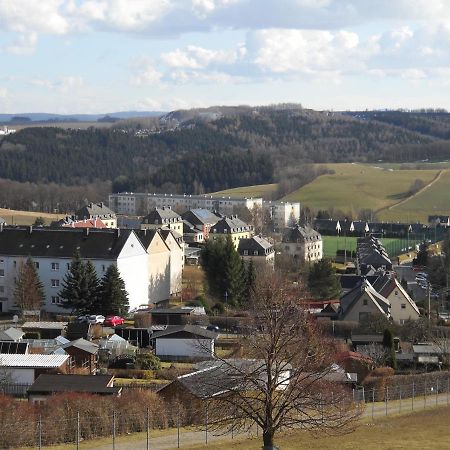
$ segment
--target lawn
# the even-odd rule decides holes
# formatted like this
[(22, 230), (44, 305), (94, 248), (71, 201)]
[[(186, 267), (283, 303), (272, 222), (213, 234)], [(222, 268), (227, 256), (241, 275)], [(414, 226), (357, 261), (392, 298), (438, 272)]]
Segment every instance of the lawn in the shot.
[(296, 191), (285, 196), (283, 200), (300, 201), (304, 205), (317, 209), (327, 209), (334, 208), (355, 214), (362, 209), (380, 210), (396, 203), (407, 197), (407, 193), (413, 182), (417, 179), (422, 180), (425, 184), (431, 182), (440, 171), (435, 169), (419, 170), (402, 170), (384, 169), (374, 166), (359, 164), (325, 164), (329, 169), (334, 170), (333, 174), (323, 175)]
[(41, 217), (45, 220), (45, 224), (48, 225), (52, 222), (60, 219), (66, 216), (62, 214), (54, 214), (38, 212), (22, 211), (0, 208), (0, 216), (6, 221), (8, 225), (31, 225), (35, 222), (36, 218)]
[(277, 189), (277, 184), (265, 184), (261, 185), (258, 185), (242, 187), (234, 188), (216, 192), (210, 195), (217, 196), (243, 197), (261, 197), (270, 200), (273, 193), (275, 193)]
[[(394, 416), (377, 420), (373, 423), (368, 419), (362, 420), (357, 429), (352, 433), (340, 436), (331, 436), (324, 433), (291, 432), (280, 436), (275, 443), (283, 450), (309, 449), (326, 450), (347, 449), (351, 450), (360, 449), (370, 450), (387, 449), (439, 449), (450, 448), (450, 435), (448, 431), (448, 426), (450, 422), (450, 407), (432, 408), (419, 413)], [(237, 450), (255, 450), (261, 448), (262, 442), (261, 437), (247, 440), (234, 440), (232, 447)], [(230, 449), (230, 441), (221, 443), (214, 442), (213, 447), (217, 450)], [(212, 447), (204, 445), (196, 445), (182, 448), (188, 449), (206, 449)]]

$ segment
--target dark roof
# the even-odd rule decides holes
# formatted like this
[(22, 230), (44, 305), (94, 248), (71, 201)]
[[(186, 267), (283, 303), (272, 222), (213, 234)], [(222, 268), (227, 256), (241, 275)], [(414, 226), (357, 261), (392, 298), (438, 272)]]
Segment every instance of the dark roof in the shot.
[(133, 230), (104, 229), (82, 230), (84, 229), (61, 228), (56, 229), (48, 228), (18, 227), (4, 227), (0, 234), (0, 254), (37, 257), (72, 258), (77, 249), (80, 254), (81, 258), (100, 259), (116, 259), (122, 250)]
[[(352, 290), (356, 285), (360, 284), (363, 277), (360, 275), (351, 274), (349, 275), (345, 274), (340, 276), (340, 280), (341, 288), (344, 290)], [(379, 276), (380, 275), (376, 275), (372, 276), (367, 276), (366, 279), (373, 285)]]
[(28, 350), (28, 343), (26, 342), (1, 341), (0, 341), (0, 354), (26, 354)]
[(270, 253), (274, 251), (273, 246), (269, 241), (264, 238), (260, 236), (254, 236), (250, 238), (239, 239), (238, 252), (242, 255), (244, 251), (248, 251), (251, 255), (254, 251), (263, 252), (260, 254), (266, 254), (266, 249)]
[(307, 241), (312, 241), (321, 239), (320, 233), (308, 226), (303, 227), (299, 226), (291, 228), (287, 231), (283, 237), (283, 242), (290, 243), (294, 243), (300, 241), (300, 242)]
[(247, 224), (236, 216), (229, 217), (224, 217), (217, 222), (213, 227), (213, 233), (225, 234), (225, 233), (234, 233), (241, 232), (250, 231), (254, 228), (252, 226)]
[(206, 329), (196, 325), (181, 325), (179, 326), (169, 326), (165, 329), (160, 331), (155, 331), (152, 335), (152, 339), (155, 339), (166, 336), (181, 333), (186, 333), (191, 334), (194, 338), (201, 337), (201, 338), (214, 339), (217, 337), (217, 333), (207, 330)]
[(66, 375), (60, 374), (56, 375), (48, 374), (41, 374), (28, 389), (28, 394), (67, 392), (80, 392), (98, 394), (116, 394), (120, 393), (121, 389), (120, 387), (107, 387), (115, 377), (112, 375)]
[(135, 230), (135, 232), (138, 238), (146, 250), (148, 248), (150, 244), (153, 240), (155, 236), (155, 235), (159, 234), (157, 229), (147, 229), (143, 230)]
[(116, 214), (102, 202), (100, 203), (90, 203), (86, 205), (77, 211), (75, 212), (75, 216), (79, 219), (85, 219), (98, 217), (108, 219), (116, 219)]
[(185, 212), (180, 216), (184, 219), (195, 225), (213, 225), (217, 223), (221, 218), (209, 210), (203, 209), (192, 209)]
[(373, 343), (382, 343), (383, 341), (383, 334), (353, 334), (352, 333), (351, 338), (352, 343), (366, 344)]
[(166, 314), (190, 314), (194, 311), (194, 307), (186, 307), (184, 308), (155, 308), (151, 310), (151, 314), (153, 315)]
[(180, 222), (182, 220), (180, 215), (174, 211), (169, 207), (165, 207), (159, 208), (157, 207), (151, 211), (148, 215), (144, 217), (142, 223), (147, 224), (164, 224), (176, 222)]

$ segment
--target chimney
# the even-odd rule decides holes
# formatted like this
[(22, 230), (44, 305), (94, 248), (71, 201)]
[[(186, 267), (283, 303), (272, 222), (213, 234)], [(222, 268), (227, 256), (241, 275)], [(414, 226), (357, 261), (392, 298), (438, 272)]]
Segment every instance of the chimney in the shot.
[(103, 208), (104, 204), (103, 202), (100, 202), (99, 206), (101, 207), (99, 208)]

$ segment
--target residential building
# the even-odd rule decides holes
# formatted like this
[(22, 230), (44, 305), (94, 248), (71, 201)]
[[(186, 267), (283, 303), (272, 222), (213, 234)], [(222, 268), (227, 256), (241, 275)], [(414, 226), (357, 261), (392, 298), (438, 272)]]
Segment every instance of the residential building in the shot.
[(204, 307), (192, 307), (170, 308), (166, 308), (158, 307), (151, 310), (151, 318), (152, 324), (157, 325), (169, 326), (172, 325), (183, 325), (188, 322), (190, 317), (197, 315), (205, 315)]
[(260, 236), (255, 236), (245, 239), (240, 239), (238, 245), (238, 251), (244, 261), (248, 261), (252, 260), (256, 264), (260, 266), (264, 266), (265, 265), (273, 267), (275, 258), (275, 252), (273, 244), (266, 239)]
[(322, 238), (319, 232), (308, 226), (303, 227), (298, 225), (289, 229), (284, 235), (282, 239), (282, 247), (285, 252), (295, 258), (305, 262), (312, 262), (320, 260), (323, 258), (323, 245)]
[(356, 261), (357, 275), (366, 275), (368, 270), (372, 268), (376, 270), (388, 271), (392, 271), (392, 263), (385, 249), (380, 240), (372, 235), (369, 235), (364, 237), (358, 238), (357, 243)]
[(135, 234), (132, 230), (108, 229), (100, 230), (63, 228), (3, 227), (0, 231), (0, 310), (5, 312), (15, 310), (14, 297), (15, 280), (18, 275), (21, 265), (29, 256), (33, 259), (40, 279), (43, 285), (45, 297), (43, 309), (48, 312), (59, 313), (68, 311), (62, 307), (63, 300), (59, 297), (64, 278), (68, 272), (74, 253), (78, 251), (83, 261), (91, 260), (100, 279), (110, 265), (115, 264), (119, 270), (129, 297), (129, 302), (131, 309), (148, 302), (148, 273), (147, 262), (148, 256), (145, 249)]
[(176, 232), (168, 229), (161, 229), (160, 233), (170, 251), (170, 295), (175, 296), (182, 292), (182, 277), (184, 265), (184, 248), (183, 237)]
[(236, 249), (238, 249), (240, 239), (250, 239), (253, 235), (253, 226), (249, 225), (241, 220), (235, 215), (231, 216), (226, 216), (220, 219), (211, 229), (210, 238), (217, 239), (221, 237), (225, 239), (230, 235)]
[(250, 210), (256, 207), (262, 207), (262, 198), (236, 198), (223, 196), (201, 195), (146, 193), (134, 193), (122, 192), (120, 193), (114, 193), (109, 195), (109, 206), (119, 214), (145, 215), (155, 207), (169, 206), (173, 209), (184, 211), (191, 209), (203, 208), (212, 211), (217, 211), (224, 214), (232, 214), (234, 207), (245, 207)]
[(79, 219), (75, 216), (66, 216), (66, 217), (56, 222), (53, 222), (51, 226), (58, 227), (84, 228), (100, 228), (98, 229), (108, 228), (102, 220), (98, 218), (90, 219)]
[(340, 310), (340, 317), (342, 320), (359, 322), (362, 321), (367, 320), (373, 316), (383, 316), (389, 320), (391, 317), (391, 305), (388, 299), (378, 293), (366, 279), (362, 279), (360, 283), (352, 290), (341, 297)]
[(52, 395), (64, 393), (84, 393), (103, 396), (108, 395), (120, 396), (122, 389), (121, 387), (114, 387), (114, 375), (79, 375), (71, 374), (65, 375), (45, 374), (41, 374), (28, 389), (28, 400), (33, 403), (45, 401)]
[(0, 136), (3, 136), (12, 134), (16, 133), (16, 129), (12, 129), (7, 127), (8, 126), (2, 126), (4, 127), (0, 128)]
[(160, 232), (155, 229), (145, 229), (140, 231), (135, 231), (138, 237), (147, 252), (148, 280), (148, 299), (149, 303), (157, 303), (163, 301), (168, 300), (171, 294), (171, 267), (170, 263), (171, 259), (171, 251)]
[(5, 219), (1, 217), (0, 218), (0, 225), (2, 226), (6, 226), (7, 224)]
[(431, 227), (437, 226), (450, 227), (450, 216), (430, 215), (432, 216), (428, 216), (428, 222)]
[(186, 244), (200, 244), (204, 243), (204, 234), (203, 229), (192, 224), (186, 220), (183, 220), (183, 239)]
[(165, 329), (160, 331), (155, 331), (152, 336), (152, 341), (155, 355), (162, 359), (208, 359), (214, 357), (214, 342), (217, 334), (199, 326), (186, 324), (187, 325), (169, 326)]
[(166, 228), (176, 232), (183, 235), (183, 221), (180, 215), (179, 215), (169, 206), (164, 206), (162, 207), (157, 207), (150, 211), (148, 215), (144, 217), (144, 218), (141, 224), (141, 229), (151, 229)]
[(206, 241), (208, 239), (210, 230), (222, 217), (206, 209), (196, 208), (198, 209), (192, 209), (183, 213), (182, 216), (183, 220), (192, 225), (198, 230), (202, 230), (203, 234), (203, 241)]
[(75, 212), (75, 216), (78, 220), (91, 219), (99, 219), (109, 228), (117, 228), (117, 220), (116, 213), (105, 205), (102, 201), (99, 203), (90, 203), (82, 208)]
[(296, 202), (270, 201), (263, 201), (262, 209), (268, 210), (274, 226), (274, 228), (280, 230), (280, 229), (293, 227), (299, 223), (300, 217), (300, 203)]

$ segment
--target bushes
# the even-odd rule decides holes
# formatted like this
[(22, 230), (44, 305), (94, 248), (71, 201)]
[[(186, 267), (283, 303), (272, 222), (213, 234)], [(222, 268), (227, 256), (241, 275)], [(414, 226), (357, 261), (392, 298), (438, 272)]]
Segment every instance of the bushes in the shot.
[(149, 353), (145, 353), (147, 354), (141, 354), (137, 355), (136, 360), (136, 366), (142, 370), (157, 370), (161, 368), (161, 362), (159, 358), (153, 354)]

